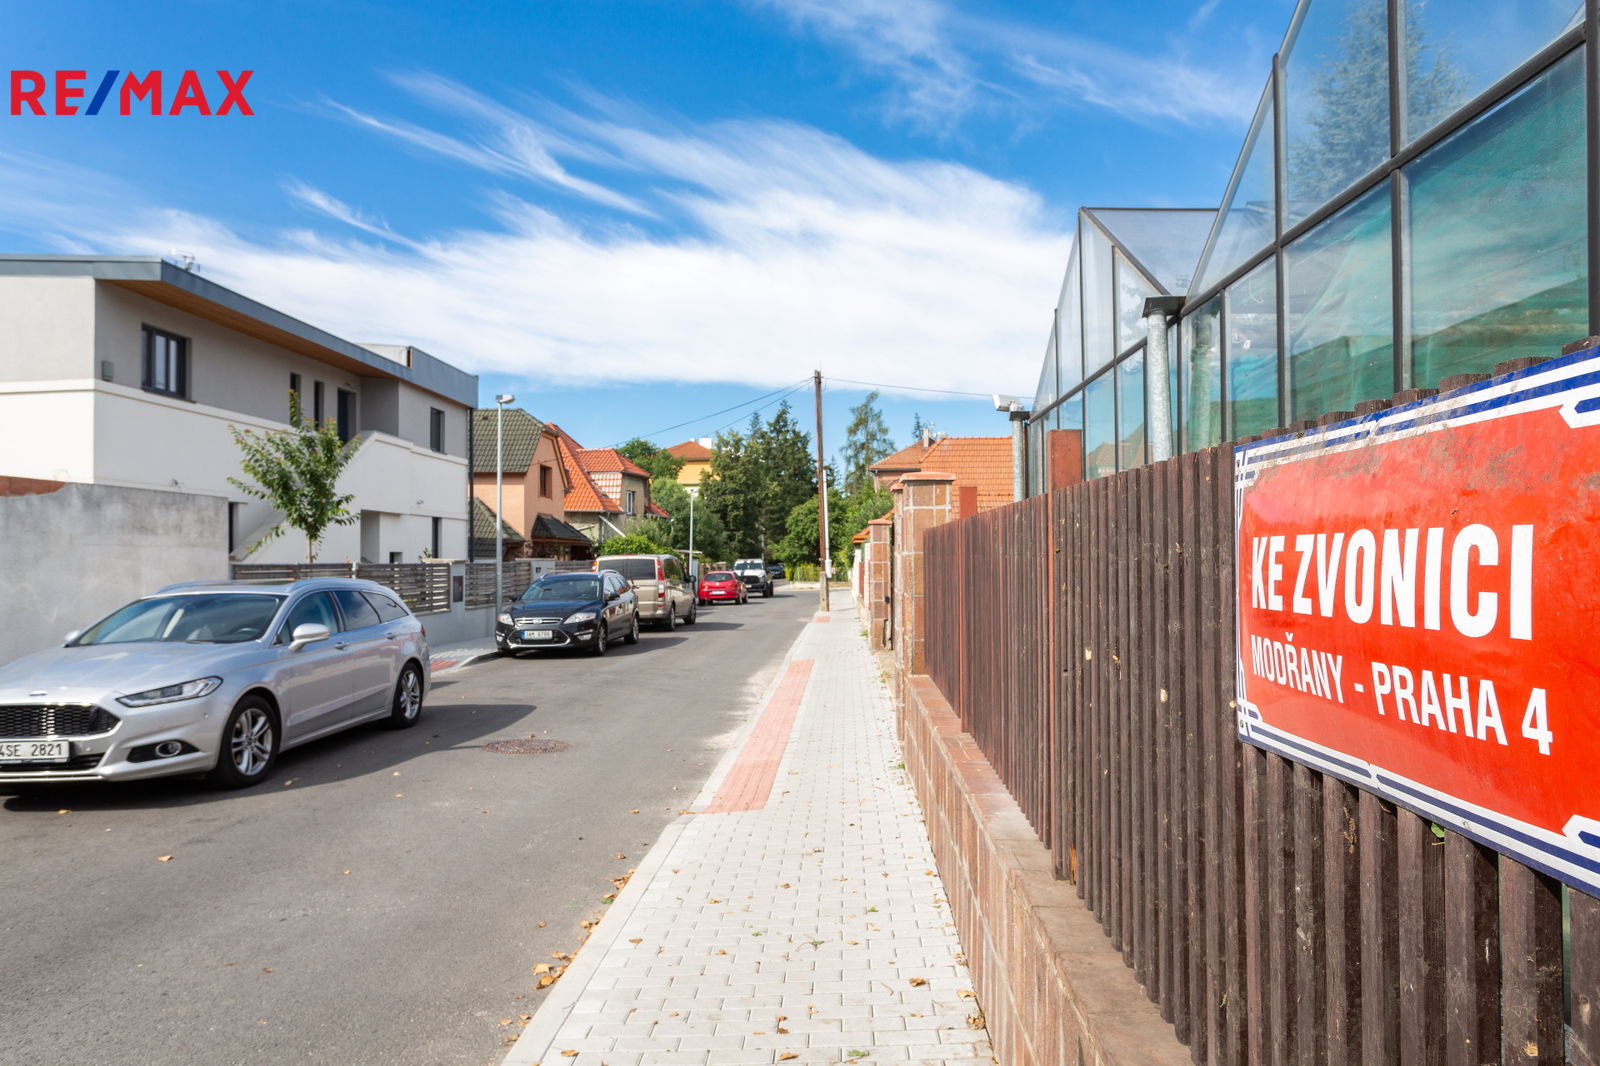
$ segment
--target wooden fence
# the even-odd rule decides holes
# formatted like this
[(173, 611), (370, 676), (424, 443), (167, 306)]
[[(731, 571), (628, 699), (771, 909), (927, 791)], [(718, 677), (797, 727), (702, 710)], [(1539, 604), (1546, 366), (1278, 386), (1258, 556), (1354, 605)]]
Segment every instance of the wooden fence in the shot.
[(1053, 853), (1058, 876), (1070, 881), (1198, 1064), (1475, 1066), (1493, 1062), (1600, 1066), (1600, 901), (1349, 785), (1235, 739), (1232, 453), (1224, 446), (1088, 483), (930, 530), (925, 543), (927, 668)]
[(450, 610), (451, 601), (450, 564), (444, 563), (381, 564), (328, 563), (324, 564), (233, 564), (232, 575), (236, 579), (277, 580), (287, 581), (315, 577), (349, 577), (374, 581), (393, 589), (413, 612), (420, 615)]

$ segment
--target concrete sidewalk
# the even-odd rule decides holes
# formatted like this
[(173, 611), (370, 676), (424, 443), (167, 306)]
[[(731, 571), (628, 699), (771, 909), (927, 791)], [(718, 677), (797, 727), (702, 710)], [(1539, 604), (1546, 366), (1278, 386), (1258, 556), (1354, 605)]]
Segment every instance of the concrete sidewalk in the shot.
[(840, 1063), (990, 1064), (993, 1060), (915, 798), (905, 778), (888, 694), (850, 608), (819, 616), (804, 629), (741, 742), (723, 761), (694, 806), (664, 832), (505, 1059), (505, 1066), (666, 1066), (676, 1064)]

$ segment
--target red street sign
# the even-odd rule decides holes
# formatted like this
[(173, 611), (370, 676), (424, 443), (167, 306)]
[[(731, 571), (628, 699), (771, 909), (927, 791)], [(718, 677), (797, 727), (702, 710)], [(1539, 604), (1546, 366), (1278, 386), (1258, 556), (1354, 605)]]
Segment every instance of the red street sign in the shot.
[(1240, 445), (1236, 452), (1239, 737), (1375, 792), (1589, 892), (1600, 894), (1600, 600), (1600, 350), (1589, 350), (1508, 377), (1293, 437)]

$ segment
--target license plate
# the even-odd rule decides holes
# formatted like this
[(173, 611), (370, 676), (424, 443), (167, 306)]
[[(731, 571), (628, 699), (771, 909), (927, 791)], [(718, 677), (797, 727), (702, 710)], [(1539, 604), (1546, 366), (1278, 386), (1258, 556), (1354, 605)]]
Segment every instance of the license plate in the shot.
[(554, 633), (550, 630), (525, 630), (520, 633), (523, 640), (549, 640), (553, 639)]
[(65, 762), (71, 758), (71, 746), (68, 740), (53, 740), (51, 741), (0, 741), (0, 763), (41, 761), (56, 762)]

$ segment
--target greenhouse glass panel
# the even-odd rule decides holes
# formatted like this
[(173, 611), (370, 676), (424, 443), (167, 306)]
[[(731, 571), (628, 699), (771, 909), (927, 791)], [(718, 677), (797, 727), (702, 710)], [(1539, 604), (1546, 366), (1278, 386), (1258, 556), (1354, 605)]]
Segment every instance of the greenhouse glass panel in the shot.
[(1082, 296), (1076, 247), (1071, 255), (1058, 302), (1056, 325), (1057, 346), (1059, 353), (1058, 382), (1062, 392), (1070, 391), (1083, 381), (1082, 334)]
[(1056, 343), (1057, 337), (1056, 330), (1053, 326), (1047, 343), (1047, 347), (1033, 403), (1032, 410), (1037, 411), (1043, 410), (1055, 402), (1059, 395)]
[(1116, 472), (1116, 411), (1113, 373), (1108, 372), (1090, 382), (1083, 391), (1084, 413), (1085, 476), (1090, 480)]
[(1289, 227), (1318, 208), (1389, 156), (1388, 36), (1386, 0), (1312, 0), (1284, 61), (1286, 105), (1287, 159), (1284, 224)]
[(1584, 116), (1583, 55), (1574, 53), (1494, 110), (1451, 135), (1410, 167), (1413, 330), (1412, 342), (1414, 385), (1428, 388), (1451, 374), (1490, 372), (1497, 362), (1519, 356), (1555, 356), (1563, 344), (1587, 336), (1587, 281)]
[(1447, 5), (1435, 0), (1405, 0), (1406, 38), (1405, 134), (1408, 142), (1417, 138), (1566, 31), (1582, 23), (1583, 6), (1580, 0), (1451, 0)]
[(1118, 470), (1129, 470), (1144, 465), (1146, 461), (1145, 359), (1142, 349), (1125, 358), (1116, 365), (1118, 421)]
[(1120, 353), (1145, 339), (1143, 307), (1146, 298), (1157, 294), (1156, 289), (1119, 253), (1114, 256), (1117, 291), (1117, 348)]
[(1352, 409), (1359, 401), (1388, 397), (1394, 392), (1390, 191), (1386, 183), (1353, 202), (1285, 249), (1285, 306), (1288, 317), (1290, 420), (1313, 419), (1327, 412)]
[(1181, 340), (1181, 332), (1176, 322), (1168, 326), (1169, 397), (1171, 436), (1169, 447), (1171, 456), (1181, 453), (1182, 424), (1181, 417), (1182, 410), (1180, 370), (1182, 357)]
[(1270, 242), (1276, 233), (1273, 125), (1275, 111), (1270, 83), (1260, 103), (1230, 183), (1228, 193), (1192, 292), (1197, 294), (1211, 288)]
[(1084, 375), (1091, 375), (1112, 361), (1116, 353), (1115, 346), (1113, 254), (1112, 244), (1093, 223), (1080, 220), (1080, 232), (1083, 248), (1081, 268), (1083, 272)]
[(1220, 339), (1221, 297), (1214, 298), (1184, 320), (1182, 332), (1183, 357), (1180, 364), (1180, 387), (1184, 417), (1181, 445), (1183, 451), (1192, 451), (1217, 445), (1222, 438), (1221, 375), (1222, 368)]
[(1228, 386), (1227, 435), (1232, 439), (1260, 434), (1279, 425), (1277, 281), (1274, 260), (1269, 260), (1229, 287), (1225, 294), (1227, 331), (1225, 348)]
[(1173, 295), (1186, 293), (1217, 214), (1213, 209), (1171, 209), (1092, 208), (1087, 210), (1155, 282)]

